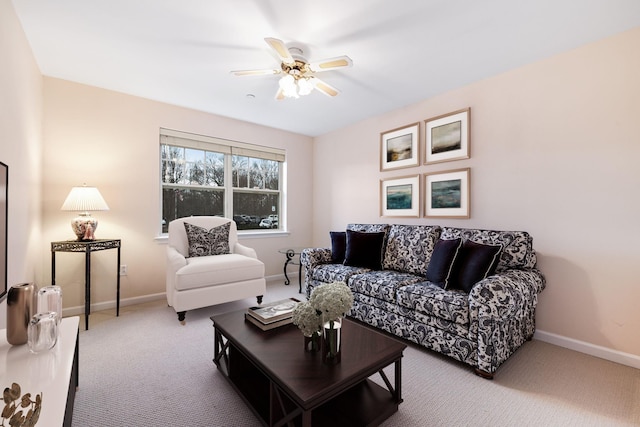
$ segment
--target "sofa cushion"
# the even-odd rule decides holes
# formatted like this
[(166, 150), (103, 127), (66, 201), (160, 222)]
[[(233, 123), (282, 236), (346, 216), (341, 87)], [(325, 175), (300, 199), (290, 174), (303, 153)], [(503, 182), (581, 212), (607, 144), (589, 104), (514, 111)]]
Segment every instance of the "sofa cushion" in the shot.
[(346, 230), (346, 248), (344, 264), (348, 266), (368, 268), (378, 271), (381, 267), (385, 234), (384, 232), (362, 232)]
[(346, 232), (330, 232), (331, 246), (331, 259), (332, 263), (343, 263), (345, 258), (346, 248)]
[(230, 253), (229, 242), (229, 234), (231, 222), (226, 223), (208, 230), (204, 228), (185, 222), (184, 225), (188, 241), (188, 247), (189, 257), (193, 257), (228, 254)]
[(453, 269), (453, 262), (462, 245), (462, 239), (456, 239), (446, 240), (440, 239), (436, 242), (426, 273), (426, 279), (442, 288), (444, 288), (449, 284)]
[(364, 273), (351, 276), (347, 284), (353, 292), (371, 296), (382, 300), (395, 303), (396, 301), (396, 288), (423, 281), (424, 277), (405, 273), (397, 272), (390, 270), (382, 270), (380, 271), (371, 271)]
[(474, 285), (494, 273), (499, 260), (499, 256), (502, 246), (486, 245), (468, 240), (464, 242), (453, 263), (451, 280), (449, 280), (445, 289), (458, 289), (466, 292), (470, 292)]
[(389, 230), (384, 258), (383, 267), (386, 270), (394, 270), (424, 276), (436, 243), (440, 235), (441, 228), (437, 226), (413, 225), (392, 225)]
[(176, 271), (175, 288), (179, 291), (203, 287), (221, 285), (225, 284), (245, 281), (264, 277), (264, 264), (257, 259), (235, 254), (224, 254), (215, 256), (204, 256), (187, 258), (187, 264)]
[(397, 301), (400, 306), (423, 314), (437, 317), (461, 325), (467, 325), (469, 322), (469, 310), (468, 295), (462, 291), (452, 290), (445, 290), (430, 282), (422, 282), (402, 287), (397, 290)]
[(446, 239), (462, 238), (464, 240), (471, 240), (478, 243), (493, 245), (502, 245), (502, 250), (496, 272), (500, 272), (512, 269), (527, 269), (534, 268), (536, 264), (536, 255), (533, 249), (532, 240), (531, 236), (527, 232), (521, 231), (501, 231), (447, 227), (443, 227), (441, 238)]
[(359, 267), (346, 266), (342, 264), (321, 264), (312, 269), (310, 275), (311, 279), (325, 283), (330, 283), (338, 281), (346, 283), (350, 277), (356, 274), (364, 273), (371, 270), (365, 268)]

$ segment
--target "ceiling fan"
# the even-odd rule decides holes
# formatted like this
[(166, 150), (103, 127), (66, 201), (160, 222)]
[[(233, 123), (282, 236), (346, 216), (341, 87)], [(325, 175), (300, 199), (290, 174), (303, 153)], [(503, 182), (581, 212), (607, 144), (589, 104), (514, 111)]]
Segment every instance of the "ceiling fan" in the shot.
[(275, 52), (281, 61), (280, 69), (245, 70), (231, 71), (234, 76), (253, 76), (279, 74), (283, 74), (279, 81), (279, 87), (275, 98), (281, 100), (288, 97), (297, 98), (302, 95), (307, 95), (315, 89), (328, 96), (333, 97), (339, 94), (338, 90), (315, 76), (316, 73), (353, 66), (352, 60), (347, 56), (341, 56), (312, 62), (308, 62), (303, 56), (303, 50), (298, 47), (287, 47), (281, 40), (273, 38), (265, 38), (266, 42)]

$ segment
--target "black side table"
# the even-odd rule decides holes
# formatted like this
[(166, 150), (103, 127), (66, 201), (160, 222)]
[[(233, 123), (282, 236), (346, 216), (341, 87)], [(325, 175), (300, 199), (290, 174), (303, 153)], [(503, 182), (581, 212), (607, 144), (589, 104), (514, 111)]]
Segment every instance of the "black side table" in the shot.
[(116, 315), (119, 316), (120, 298), (120, 275), (121, 239), (97, 239), (90, 241), (59, 241), (51, 243), (51, 254), (52, 266), (51, 275), (52, 285), (55, 285), (55, 256), (56, 252), (81, 252), (85, 253), (85, 330), (89, 330), (90, 299), (91, 267), (91, 253), (97, 251), (112, 249), (117, 249), (117, 290)]
[(299, 265), (299, 293), (303, 292), (301, 291), (302, 272), (302, 265), (299, 259), (294, 259), (294, 257), (299, 256), (306, 247), (292, 247), (288, 248), (279, 249), (278, 252), (284, 254), (286, 257), (283, 270), (284, 270), (285, 281), (285, 285), (289, 285), (290, 281), (287, 274), (287, 268), (288, 264), (295, 264)]

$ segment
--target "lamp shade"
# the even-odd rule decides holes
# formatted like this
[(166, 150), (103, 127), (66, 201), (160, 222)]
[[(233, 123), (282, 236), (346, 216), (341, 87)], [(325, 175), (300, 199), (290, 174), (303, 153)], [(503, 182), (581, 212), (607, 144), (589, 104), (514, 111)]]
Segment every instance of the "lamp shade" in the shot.
[(100, 211), (105, 211), (110, 209), (96, 187), (84, 186), (80, 187), (73, 187), (68, 195), (61, 208), (64, 211), (77, 211), (81, 212)]

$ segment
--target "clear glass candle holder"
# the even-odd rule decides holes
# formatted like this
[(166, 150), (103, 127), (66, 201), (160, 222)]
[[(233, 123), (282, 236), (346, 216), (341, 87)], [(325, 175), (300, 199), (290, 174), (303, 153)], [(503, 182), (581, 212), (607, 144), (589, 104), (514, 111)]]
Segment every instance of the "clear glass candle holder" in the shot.
[(49, 350), (56, 345), (58, 336), (58, 328), (57, 313), (53, 312), (45, 312), (34, 315), (29, 322), (27, 334), (28, 334), (28, 346), (30, 351), (35, 354)]
[(37, 312), (40, 313), (53, 312), (57, 314), (58, 325), (62, 319), (62, 289), (58, 286), (46, 286), (38, 290), (37, 307)]

